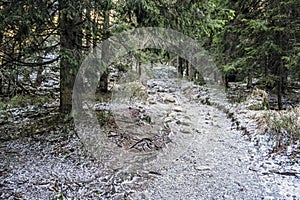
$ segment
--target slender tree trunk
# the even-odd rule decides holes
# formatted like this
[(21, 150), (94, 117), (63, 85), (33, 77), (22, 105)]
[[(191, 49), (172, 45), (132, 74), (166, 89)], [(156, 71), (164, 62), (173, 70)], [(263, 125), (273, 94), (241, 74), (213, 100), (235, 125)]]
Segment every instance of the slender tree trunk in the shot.
[(85, 29), (86, 33), (85, 38), (85, 44), (87, 48), (90, 48), (92, 43), (92, 23), (91, 10), (92, 10), (89, 4), (86, 8), (87, 27)]
[(4, 87), (3, 80), (2, 76), (3, 78), (2, 73), (0, 70), (0, 96), (4, 95), (3, 94), (3, 85)]
[[(3, 71), (0, 70), (0, 96), (4, 95), (3, 94), (4, 78)], [(3, 32), (4, 31), (0, 30), (0, 41), (2, 45), (3, 43)], [(2, 69), (3, 63), (3, 58), (1, 55), (0, 60), (0, 66)]]
[(37, 87), (41, 85), (42, 81), (42, 77), (43, 67), (41, 66), (39, 67), (38, 67), (36, 80), (35, 81), (34, 85)]
[(192, 81), (196, 80), (196, 71), (194, 66), (190, 65), (189, 65), (188, 69), (189, 67), (189, 79)]
[[(191, 78), (189, 79), (192, 80), (192, 76), (190, 76), (190, 72), (192, 72), (189, 70), (193, 70), (189, 68), (189, 64), (188, 60), (185, 60), (184, 63), (186, 71), (186, 76)], [(191, 75), (192, 75), (192, 74), (191, 73)]]
[(267, 81), (268, 73), (269, 60), (269, 56), (267, 56), (265, 61), (264, 70), (263, 76), (264, 80), (265, 89), (266, 89), (268, 85)]
[(282, 110), (282, 90), (283, 86), (282, 81), (282, 60), (279, 66), (278, 65), (277, 76), (278, 80), (277, 85), (277, 98), (278, 106), (278, 110)]
[[(36, 87), (40, 86), (43, 80), (42, 71), (43, 73), (44, 68), (43, 66), (39, 66), (37, 70), (37, 74), (34, 84), (35, 88)], [(41, 57), (38, 59), (39, 64), (40, 63), (44, 62), (43, 61), (41, 53), (39, 56)]]
[[(280, 110), (282, 110), (283, 106), (282, 101), (282, 97), (284, 89), (284, 78), (285, 74), (284, 69), (284, 63), (280, 55), (279, 60), (280, 58), (280, 63), (278, 63), (277, 78), (279, 79), (277, 85), (277, 90), (278, 108)], [(279, 43), (281, 48), (284, 49), (284, 45), (283, 34), (281, 31), (279, 34)]]
[(282, 83), (283, 81), (282, 86), (282, 93), (285, 94), (286, 94), (286, 92), (288, 88), (288, 73), (286, 68), (284, 67), (283, 68), (284, 73), (283, 71), (282, 75)]
[(139, 59), (137, 62), (137, 69), (139, 77), (141, 77), (142, 72), (141, 67), (141, 62)]
[[(108, 91), (108, 76), (109, 74), (108, 69), (108, 65), (107, 67), (101, 76), (99, 86), (99, 90), (102, 92), (107, 93)], [(110, 12), (109, 10), (105, 10), (104, 13), (104, 18), (103, 29), (104, 33), (102, 39), (103, 41), (109, 38), (109, 30), (108, 32), (109, 24), (109, 16)], [(105, 51), (102, 51), (102, 59), (105, 60), (106, 60), (106, 56), (107, 56)], [(104, 50), (109, 48), (108, 43)]]
[(177, 63), (178, 67), (177, 65), (177, 71), (180, 78), (184, 77), (183, 76), (183, 69), (184, 71), (183, 64), (184, 61), (179, 55), (177, 61), (178, 65)]
[(248, 89), (253, 87), (252, 82), (252, 74), (250, 70), (248, 70), (247, 83), (247, 87)]
[(72, 111), (72, 92), (77, 72), (79, 68), (81, 59), (82, 34), (81, 19), (81, 12), (80, 5), (77, 1), (73, 0), (60, 0), (59, 2), (60, 16), (59, 20), (60, 26), (60, 53), (61, 57), (60, 64), (60, 109), (61, 113), (68, 114)]
[(92, 48), (95, 48), (97, 46), (98, 38), (99, 31), (98, 24), (98, 18), (97, 16), (93, 16), (93, 20), (92, 31)]
[(225, 88), (229, 88), (229, 84), (228, 75), (226, 74), (225, 73), (224, 78)]

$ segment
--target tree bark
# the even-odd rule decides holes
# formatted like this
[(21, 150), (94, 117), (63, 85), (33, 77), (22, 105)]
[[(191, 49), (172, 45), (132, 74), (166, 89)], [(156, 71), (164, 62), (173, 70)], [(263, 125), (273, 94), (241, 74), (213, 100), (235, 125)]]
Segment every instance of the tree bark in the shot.
[(253, 87), (252, 82), (252, 74), (250, 70), (248, 70), (247, 74), (248, 72), (247, 81), (247, 87), (248, 89)]
[(39, 87), (41, 85), (43, 78), (42, 74), (43, 70), (43, 68), (41, 65), (37, 70), (37, 75), (34, 85), (35, 83), (35, 87)]
[(79, 2), (72, 0), (60, 0), (59, 3), (60, 17), (59, 19), (60, 27), (59, 31), (60, 35), (60, 54), (61, 58), (60, 63), (60, 112), (64, 114), (69, 114), (72, 109), (72, 92), (77, 72), (79, 68), (81, 59), (82, 36), (81, 17), (81, 10)]
[[(189, 76), (192, 81), (192, 76), (190, 76), (190, 74), (191, 70), (190, 72), (191, 69), (189, 68), (189, 64), (188, 60), (185, 60), (184, 64), (186, 69), (186, 75), (188, 78)], [(192, 75), (193, 74), (191, 74), (191, 75)]]
[(178, 60), (177, 64), (178, 62), (177, 70), (179, 77), (182, 78), (183, 77), (183, 73), (184, 69), (183, 66), (184, 61), (183, 58), (182, 58), (178, 56)]
[(278, 110), (282, 110), (282, 90), (283, 86), (282, 79), (283, 81), (282, 76), (282, 60), (280, 64), (278, 67), (277, 73), (278, 72), (277, 76), (278, 80), (277, 85), (277, 96)]
[[(106, 68), (104, 72), (101, 76), (99, 86), (99, 90), (102, 92), (107, 93), (108, 91), (108, 74), (109, 76), (108, 67), (107, 65)], [(103, 41), (109, 38), (110, 34), (109, 33), (109, 22), (110, 16), (109, 18), (110, 12), (111, 11), (107, 10), (108, 9), (104, 10), (104, 16), (103, 29), (104, 33), (102, 39)], [(109, 48), (108, 44), (104, 44), (106, 45), (103, 50), (102, 50), (102, 60), (105, 61), (107, 60), (107, 56), (109, 56), (105, 54), (108, 52), (103, 51), (104, 50), (109, 49)]]
[(228, 90), (229, 86), (229, 83), (228, 76), (226, 73), (224, 76), (225, 89), (226, 87)]

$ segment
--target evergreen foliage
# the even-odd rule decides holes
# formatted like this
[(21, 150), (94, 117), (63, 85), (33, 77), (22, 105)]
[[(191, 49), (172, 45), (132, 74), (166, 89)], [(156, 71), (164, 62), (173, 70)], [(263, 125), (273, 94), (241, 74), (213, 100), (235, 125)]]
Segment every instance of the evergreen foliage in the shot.
[[(67, 104), (65, 112), (70, 112), (70, 101), (72, 86), (83, 56), (100, 41), (104, 40), (110, 36), (135, 27), (162, 27), (177, 30), (195, 39), (213, 54), (224, 77), (224, 81), (227, 86), (229, 81), (236, 80), (247, 81), (248, 87), (252, 87), (253, 78), (258, 79), (258, 83), (263, 87), (277, 93), (278, 99), (278, 108), (282, 109), (282, 96), (287, 90), (289, 85), (300, 81), (300, 0), (240, 0), (236, 1), (202, 0), (165, 0), (120, 0), (116, 1), (108, 0), (84, 0), (80, 2), (73, 0), (28, 0), (24, 1), (12, 0), (0, 1), (0, 96), (5, 97), (12, 97), (20, 93), (33, 93), (43, 80), (42, 73), (45, 68), (55, 66), (61, 70), (61, 95), (66, 97), (60, 108)], [(165, 51), (145, 50), (144, 55), (156, 55), (163, 59), (170, 56)], [(108, 75), (104, 75), (100, 84), (105, 89)], [(178, 59), (182, 69), (189, 66), (187, 62)], [(29, 75), (35, 71), (37, 75), (36, 81), (32, 81)]]

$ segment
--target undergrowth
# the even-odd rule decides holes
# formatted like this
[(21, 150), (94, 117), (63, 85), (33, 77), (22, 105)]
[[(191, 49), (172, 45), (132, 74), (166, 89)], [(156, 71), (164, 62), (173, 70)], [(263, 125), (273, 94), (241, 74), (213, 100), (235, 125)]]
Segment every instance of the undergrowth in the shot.
[(51, 101), (50, 97), (46, 96), (47, 95), (42, 96), (34, 95), (17, 95), (13, 97), (12, 98), (0, 101), (0, 109), (5, 110), (11, 108), (20, 107), (24, 107), (30, 105), (41, 105), (43, 104)]
[(276, 144), (275, 149), (281, 148), (300, 140), (300, 105), (298, 105), (298, 106), (291, 110), (277, 111), (270, 111), (266, 113), (265, 117), (265, 121), (267, 129), (266, 129), (275, 139), (276, 140)]

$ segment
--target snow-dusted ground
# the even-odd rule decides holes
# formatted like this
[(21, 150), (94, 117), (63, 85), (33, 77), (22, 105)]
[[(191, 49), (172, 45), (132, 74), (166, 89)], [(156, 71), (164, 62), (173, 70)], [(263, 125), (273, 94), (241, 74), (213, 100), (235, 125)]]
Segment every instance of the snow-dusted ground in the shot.
[(0, 199), (198, 199), (300, 199), (299, 157), (293, 161), (282, 155), (273, 156), (267, 155), (269, 137), (258, 134), (249, 141), (248, 136), (243, 135), (243, 131), (236, 131), (231, 118), (227, 118), (225, 111), (233, 112), (240, 124), (247, 127), (249, 131), (256, 131), (255, 121), (251, 119), (252, 112), (245, 110), (233, 108), (226, 102), (224, 94), (216, 89), (200, 87), (186, 81), (180, 81), (174, 78), (175, 69), (161, 67), (156, 69), (153, 79), (142, 80), (148, 95), (145, 102), (132, 102), (128, 105), (122, 105), (117, 109), (106, 107), (115, 113), (115, 122), (118, 127), (111, 135), (111, 143), (102, 143), (104, 149), (106, 144), (112, 149), (106, 157), (118, 158), (119, 163), (102, 163), (88, 154), (83, 147), (79, 139), (70, 128), (60, 125), (46, 133), (9, 141), (3, 141), (0, 145)]
[[(299, 179), (300, 171), (300, 167), (299, 163), (292, 163), (285, 156), (270, 157), (268, 153), (268, 137), (261, 135), (255, 137), (252, 142), (248, 142), (248, 136), (243, 135), (244, 131), (237, 131), (233, 125), (232, 119), (228, 119), (222, 110), (229, 110), (235, 113), (236, 116), (243, 125), (248, 126), (248, 131), (254, 131), (255, 121), (251, 121), (252, 112), (246, 114), (240, 110), (233, 110), (230, 106), (226, 108), (225, 96), (220, 91), (217, 95), (216, 89), (213, 99), (208, 92), (203, 92), (203, 88), (191, 84), (187, 82), (182, 82), (175, 92), (170, 94), (177, 101), (170, 105), (172, 110), (170, 114), (172, 120), (168, 120), (170, 124), (182, 119), (188, 119), (178, 127), (173, 127), (174, 134), (178, 137), (183, 134), (188, 134), (193, 135), (185, 140), (178, 140), (180, 148), (170, 148), (168, 153), (164, 154), (153, 162), (154, 168), (162, 174), (154, 181), (150, 181), (147, 189), (134, 194), (135, 199), (300, 199), (300, 183)], [(165, 81), (156, 82), (157, 88), (168, 87), (163, 93), (159, 93), (160, 96), (166, 96), (170, 95), (167, 91), (177, 83), (168, 85)], [(212, 106), (204, 105), (198, 102), (206, 101), (208, 94), (210, 103), (215, 105), (218, 109)], [(285, 175), (280, 172), (292, 172)], [(172, 151), (176, 152), (176, 156), (172, 155)], [(168, 158), (168, 154), (172, 156), (172, 160)]]

